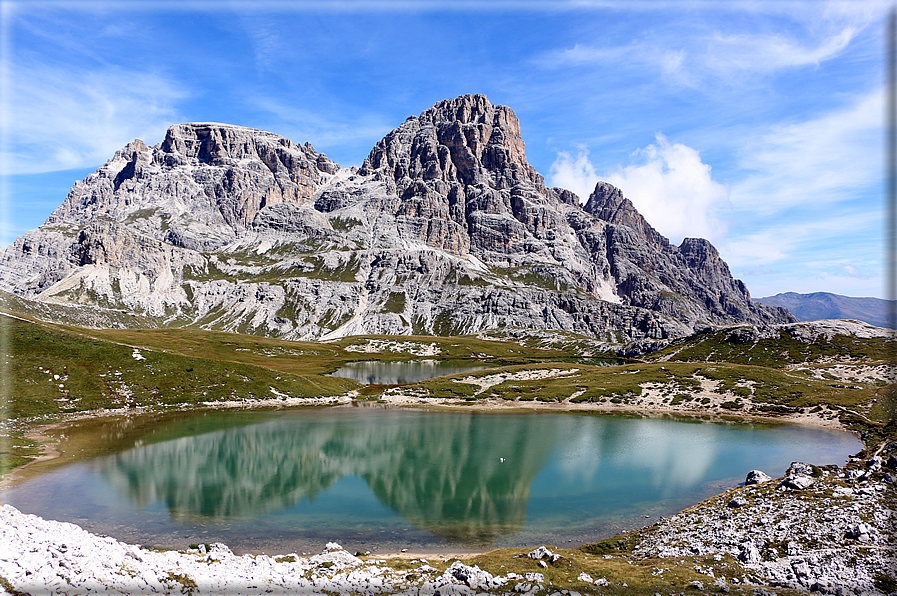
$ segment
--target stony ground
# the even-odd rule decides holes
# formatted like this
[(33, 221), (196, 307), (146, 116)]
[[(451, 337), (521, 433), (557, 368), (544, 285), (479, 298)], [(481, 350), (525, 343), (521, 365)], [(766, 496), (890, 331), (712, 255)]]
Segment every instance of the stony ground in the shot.
[(663, 521), (644, 535), (634, 550), (636, 556), (674, 557), (710, 554), (719, 564), (716, 573), (708, 570), (712, 582), (719, 587), (749, 583), (758, 583), (826, 594), (876, 594), (897, 592), (897, 574), (895, 520), (897, 470), (897, 443), (891, 443), (882, 455), (851, 463), (847, 468), (828, 466), (821, 468), (800, 463), (793, 464), (782, 479), (760, 481), (720, 495)]
[[(471, 595), (481, 590), (496, 590), (507, 594), (543, 593), (544, 575), (539, 573), (493, 575), (478, 568), (456, 561), (442, 572), (424, 560), (412, 560), (410, 568), (396, 569), (386, 566), (382, 560), (363, 560), (349, 553), (336, 543), (330, 543), (322, 554), (306, 558), (293, 554), (276, 557), (246, 555), (236, 556), (223, 544), (201, 545), (185, 552), (152, 550), (122, 543), (108, 537), (95, 536), (72, 524), (45, 520), (4, 505), (0, 513), (0, 594), (228, 594), (292, 594), (307, 595), (346, 594)], [(543, 554), (535, 550), (534, 558)], [(558, 595), (571, 593), (564, 589)]]

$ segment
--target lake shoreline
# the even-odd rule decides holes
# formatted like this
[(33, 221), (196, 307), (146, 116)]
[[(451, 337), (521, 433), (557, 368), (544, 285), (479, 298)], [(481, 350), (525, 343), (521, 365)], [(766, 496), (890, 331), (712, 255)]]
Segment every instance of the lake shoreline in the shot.
[[(30, 478), (33, 466), (58, 459), (66, 452), (59, 448), (63, 440), (50, 434), (67, 425), (81, 421), (113, 417), (127, 417), (167, 413), (223, 409), (276, 410), (345, 406), (384, 408), (434, 409), (493, 412), (544, 412), (682, 418), (724, 423), (752, 423), (802, 425), (852, 433), (860, 437), (860, 433), (847, 427), (837, 418), (824, 418), (825, 410), (815, 413), (774, 416), (724, 411), (712, 404), (708, 407), (656, 405), (651, 403), (654, 394), (649, 390), (644, 397), (639, 396), (629, 403), (612, 404), (604, 403), (575, 403), (569, 400), (559, 402), (515, 401), (487, 398), (471, 402), (460, 399), (420, 398), (386, 390), (378, 401), (358, 400), (359, 390), (354, 390), (342, 395), (319, 398), (307, 398), (283, 397), (254, 400), (235, 400), (206, 402), (199, 406), (187, 406), (163, 409), (143, 407), (93, 410), (63, 414), (61, 420), (29, 427), (23, 434), (26, 438), (40, 444), (42, 452), (32, 460), (11, 470), (0, 479), (0, 492)], [(69, 462), (75, 462), (85, 458), (75, 453)]]
[(381, 594), (424, 595), (445, 591), (452, 594), (490, 593), (508, 595), (565, 587), (569, 593), (592, 593), (596, 586), (607, 587), (617, 594), (645, 594), (672, 587), (674, 593), (687, 589), (744, 594), (768, 593), (761, 588), (785, 589), (787, 594), (805, 593), (882, 595), (890, 593), (888, 579), (897, 574), (891, 505), (895, 496), (897, 442), (892, 441), (864, 459), (852, 458), (845, 467), (792, 464), (783, 478), (735, 487), (647, 527), (584, 548), (560, 549), (554, 547), (498, 549), (484, 553), (393, 553), (356, 557), (332, 542), (317, 556), (235, 554), (224, 544), (194, 545), (185, 550), (161, 550), (142, 547), (91, 533), (78, 526), (21, 513), (9, 505), (0, 506), (0, 594), (64, 589), (83, 593), (177, 593), (208, 594), (238, 593)]

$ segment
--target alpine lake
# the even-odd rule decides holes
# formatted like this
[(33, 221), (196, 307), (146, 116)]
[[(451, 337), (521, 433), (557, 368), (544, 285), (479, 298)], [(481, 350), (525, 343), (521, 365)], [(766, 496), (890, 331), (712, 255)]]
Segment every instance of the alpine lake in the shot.
[[(351, 552), (394, 553), (404, 549), (418, 553), (475, 552), (506, 546), (577, 546), (652, 523), (741, 483), (752, 468), (779, 477), (792, 461), (839, 465), (863, 446), (854, 434), (806, 426), (551, 412), (401, 409), (356, 402), (352, 405), (323, 408), (183, 411), (85, 420), (56, 427), (50, 434), (61, 440), (62, 457), (29, 466), (28, 477), (0, 494), (0, 501), (45, 518), (75, 523), (92, 532), (143, 545), (185, 550), (191, 544), (222, 542), (238, 553), (316, 553), (333, 540)], [(335, 373), (367, 383), (400, 383), (477, 368), (456, 362), (438, 366), (426, 361), (416, 364), (385, 363), (380, 377), (375, 363), (359, 363)]]

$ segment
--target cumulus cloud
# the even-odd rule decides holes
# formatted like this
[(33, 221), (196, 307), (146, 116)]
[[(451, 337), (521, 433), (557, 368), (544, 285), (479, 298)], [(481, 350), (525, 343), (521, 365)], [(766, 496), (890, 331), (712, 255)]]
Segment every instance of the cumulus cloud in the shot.
[(677, 245), (684, 237), (702, 237), (717, 243), (725, 234), (725, 226), (715, 212), (728, 204), (728, 192), (725, 186), (712, 179), (711, 166), (703, 162), (698, 151), (683, 144), (671, 143), (663, 134), (656, 134), (656, 143), (634, 152), (632, 164), (619, 167), (601, 176), (597, 175), (585, 149), (580, 149), (575, 157), (565, 152), (560, 152), (550, 171), (551, 184), (574, 191), (585, 201), (599, 179), (618, 187), (650, 224)]
[(587, 200), (600, 178), (597, 174), (589, 158), (589, 150), (580, 146), (575, 157), (568, 152), (558, 152), (558, 157), (550, 167), (549, 178), (551, 185), (569, 190), (577, 194), (583, 204)]

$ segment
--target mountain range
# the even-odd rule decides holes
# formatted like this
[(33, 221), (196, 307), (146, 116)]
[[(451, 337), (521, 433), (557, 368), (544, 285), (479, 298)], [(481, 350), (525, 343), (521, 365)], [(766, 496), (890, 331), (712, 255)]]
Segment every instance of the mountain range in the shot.
[(143, 326), (195, 326), (291, 339), (328, 339), (361, 334), (466, 334), (488, 329), (516, 328), (565, 330), (614, 343), (685, 336), (710, 325), (738, 323), (770, 324), (796, 321), (785, 308), (756, 303), (707, 239), (688, 238), (676, 247), (651, 226), (617, 188), (600, 181), (586, 201), (567, 190), (549, 187), (527, 160), (518, 118), (510, 107), (492, 104), (481, 94), (445, 100), (408, 119), (380, 140), (360, 166), (341, 167), (308, 143), (300, 145), (274, 133), (227, 124), (189, 123), (170, 126), (163, 141), (151, 147), (136, 139), (74, 187), (43, 225), (19, 238), (0, 255), (0, 290), (18, 302), (55, 307), (46, 316), (64, 318), (89, 310), (94, 325)]
[(895, 328), (893, 301), (870, 297), (851, 297), (825, 292), (803, 294), (787, 292), (768, 297), (758, 298), (754, 302), (787, 308), (799, 321), (810, 321), (826, 319), (856, 319), (879, 327)]

